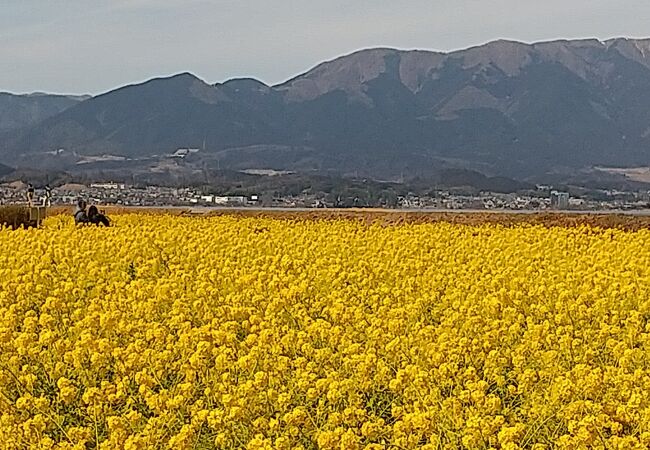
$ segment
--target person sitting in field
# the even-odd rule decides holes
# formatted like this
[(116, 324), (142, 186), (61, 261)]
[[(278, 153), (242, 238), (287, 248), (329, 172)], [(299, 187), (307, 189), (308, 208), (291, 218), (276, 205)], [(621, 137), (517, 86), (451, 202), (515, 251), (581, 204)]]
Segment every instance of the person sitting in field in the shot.
[(91, 205), (88, 211), (88, 221), (96, 226), (103, 225), (107, 227), (110, 226), (110, 222), (106, 215), (102, 214), (95, 205)]
[(85, 224), (89, 223), (89, 219), (86, 210), (86, 203), (83, 199), (79, 199), (77, 203), (77, 207), (74, 213), (75, 224), (77, 225), (81, 224)]

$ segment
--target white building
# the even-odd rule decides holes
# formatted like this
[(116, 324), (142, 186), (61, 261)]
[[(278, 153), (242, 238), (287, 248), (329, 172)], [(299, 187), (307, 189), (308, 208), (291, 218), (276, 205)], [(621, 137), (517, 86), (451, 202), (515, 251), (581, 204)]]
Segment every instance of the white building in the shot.
[(90, 185), (90, 188), (98, 189), (115, 190), (123, 190), (126, 188), (125, 184), (111, 183), (94, 183)]

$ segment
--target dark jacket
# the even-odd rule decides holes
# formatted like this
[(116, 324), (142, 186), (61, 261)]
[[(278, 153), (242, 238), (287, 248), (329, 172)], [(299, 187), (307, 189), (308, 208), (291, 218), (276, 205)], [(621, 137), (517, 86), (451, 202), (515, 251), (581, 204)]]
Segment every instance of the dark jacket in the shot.
[(84, 224), (89, 223), (89, 219), (85, 210), (83, 209), (77, 208), (74, 214), (75, 224)]

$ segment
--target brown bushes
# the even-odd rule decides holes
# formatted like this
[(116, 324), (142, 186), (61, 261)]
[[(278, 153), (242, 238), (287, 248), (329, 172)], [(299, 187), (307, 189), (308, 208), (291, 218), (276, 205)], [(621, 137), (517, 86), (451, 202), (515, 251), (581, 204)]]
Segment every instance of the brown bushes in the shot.
[(13, 229), (30, 226), (32, 224), (30, 220), (29, 208), (25, 206), (0, 206), (0, 226), (9, 227)]

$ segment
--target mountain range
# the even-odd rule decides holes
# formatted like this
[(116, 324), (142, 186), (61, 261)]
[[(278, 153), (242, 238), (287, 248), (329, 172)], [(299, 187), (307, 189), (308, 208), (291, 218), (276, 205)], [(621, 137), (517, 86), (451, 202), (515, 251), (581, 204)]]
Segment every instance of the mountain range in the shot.
[(633, 167), (650, 165), (650, 40), (618, 39), (607, 40), (566, 40), (528, 44), (502, 40), (456, 52), (406, 51), (384, 48), (363, 50), (324, 63), (282, 84), (270, 86), (253, 79), (236, 79), (210, 85), (189, 72), (127, 86), (91, 98), (0, 95), (0, 162), (18, 167), (91, 169), (137, 167), (141, 170), (179, 170), (186, 164), (194, 168), (255, 169), (332, 172), (384, 179), (423, 176), (442, 169), (472, 169), (488, 175), (524, 179), (552, 173), (570, 173), (599, 166)]
[(53, 116), (90, 97), (91, 96), (77, 96), (55, 95), (41, 93), (37, 93), (25, 95), (17, 95), (0, 91), (0, 132), (5, 132), (11, 130), (34, 125), (49, 117)]

